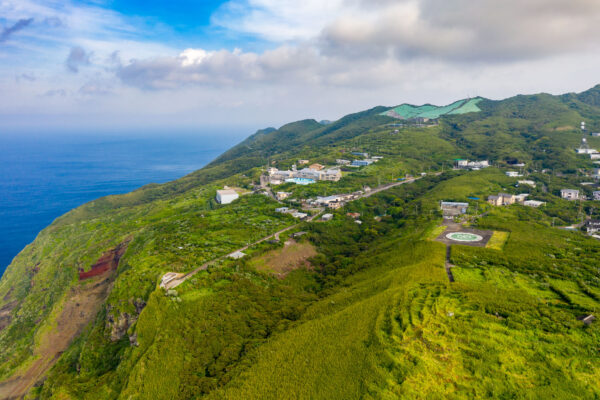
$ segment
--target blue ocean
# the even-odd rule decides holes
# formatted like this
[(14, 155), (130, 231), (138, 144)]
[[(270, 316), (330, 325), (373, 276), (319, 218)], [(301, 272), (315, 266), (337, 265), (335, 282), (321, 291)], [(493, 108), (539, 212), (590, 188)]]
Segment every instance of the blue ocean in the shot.
[(13, 259), (26, 245), (34, 240), (37, 234), (59, 216), (80, 205), (105, 195), (125, 193), (149, 183), (162, 183), (179, 178), (202, 167), (242, 139), (244, 135), (227, 134), (221, 133), (214, 134), (145, 137), (138, 135), (109, 136), (105, 135), (65, 136), (56, 135), (38, 136), (31, 135), (9, 136), (0, 136), (0, 277)]

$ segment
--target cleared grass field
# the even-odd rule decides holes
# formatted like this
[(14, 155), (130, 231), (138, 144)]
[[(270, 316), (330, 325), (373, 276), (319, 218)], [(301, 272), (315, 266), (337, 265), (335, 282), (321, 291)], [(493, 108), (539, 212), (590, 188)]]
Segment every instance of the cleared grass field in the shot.
[(486, 248), (488, 248), (501, 251), (502, 249), (503, 251), (504, 246), (508, 239), (510, 234), (509, 232), (494, 231), (493, 235), (492, 236), (486, 245)]
[(309, 268), (310, 266), (308, 259), (316, 255), (317, 253), (313, 245), (305, 241), (300, 243), (290, 239), (284, 243), (282, 248), (270, 251), (249, 261), (248, 265), (255, 268), (260, 271), (264, 271), (273, 273), (281, 277), (285, 276), (290, 272), (298, 268)]

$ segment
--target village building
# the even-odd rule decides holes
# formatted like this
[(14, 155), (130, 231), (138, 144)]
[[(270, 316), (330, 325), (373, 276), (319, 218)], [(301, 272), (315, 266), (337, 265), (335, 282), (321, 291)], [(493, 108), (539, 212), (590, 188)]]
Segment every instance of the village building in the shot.
[(331, 203), (336, 203), (341, 202), (341, 200), (340, 196), (336, 195), (332, 195), (332, 196), (321, 197), (317, 197), (316, 201), (315, 199), (315, 204), (317, 204), (327, 206)]
[(335, 182), (339, 181), (342, 177), (342, 172), (338, 169), (329, 169), (327, 170), (322, 172), (320, 176), (320, 180), (331, 181), (335, 181)]
[(336, 162), (336, 164), (341, 165), (348, 165), (352, 162), (350, 160), (342, 159), (337, 159)]
[(600, 153), (596, 153), (594, 154), (590, 154), (590, 159), (593, 160), (600, 160)]
[(353, 166), (358, 167), (367, 166), (373, 163), (373, 161), (364, 159), (366, 160), (353, 160), (351, 164)]
[(307, 213), (297, 212), (298, 211), (291, 213), (292, 217), (297, 218), (303, 220), (308, 217), (308, 215)]
[(360, 156), (364, 158), (368, 158), (369, 156), (369, 154), (365, 152), (352, 152), (351, 154), (356, 156)]
[(321, 218), (322, 221), (329, 221), (333, 218), (333, 214), (327, 213), (328, 214), (324, 214)]
[(346, 215), (354, 219), (356, 219), (360, 218), (361, 214), (360, 213), (356, 213), (348, 212)]
[(520, 185), (525, 185), (530, 186), (534, 188), (536, 187), (536, 185), (535, 181), (529, 180), (519, 180), (518, 183)]
[(509, 177), (520, 177), (523, 175), (516, 171), (507, 171), (505, 174)]
[(489, 167), (490, 165), (488, 160), (476, 161), (472, 161), (461, 159), (456, 159), (455, 162), (455, 168), (458, 169), (466, 169), (477, 170)]
[(440, 201), (440, 207), (444, 216), (456, 216), (461, 215), (466, 213), (469, 206), (469, 204), (464, 202), (452, 202)]
[(276, 195), (277, 200), (279, 200), (280, 201), (285, 199), (288, 198), (291, 193), (289, 192), (277, 192)]
[(517, 200), (517, 196), (511, 194), (503, 193), (499, 193), (501, 194), (488, 196), (488, 203), (495, 206), (501, 206), (514, 204)]
[(594, 191), (593, 194), (593, 200), (600, 201), (600, 191)]
[(535, 200), (527, 200), (522, 203), (526, 206), (537, 208), (541, 206), (546, 204), (546, 203), (541, 201)]
[(238, 193), (234, 190), (230, 189), (224, 189), (222, 190), (217, 190), (216, 197), (216, 201), (220, 204), (229, 204), (233, 202), (235, 200), (239, 198), (239, 197)]
[(304, 165), (309, 163), (310, 161), (305, 159), (302, 159), (298, 160), (297, 164), (300, 165)]
[(318, 171), (323, 170), (325, 167), (323, 165), (316, 163), (309, 165), (309, 167), (310, 169)]
[(586, 230), (589, 235), (594, 234), (600, 232), (600, 220), (588, 220), (586, 223)]
[(344, 205), (340, 202), (332, 202), (334, 203), (330, 203), (326, 206), (330, 209), (338, 209), (342, 207)]
[(580, 195), (579, 192), (579, 190), (569, 189), (562, 189), (561, 192), (561, 196), (563, 199), (572, 200), (578, 200)]
[(288, 213), (290, 209), (287, 207), (278, 207), (280, 208), (276, 208), (275, 211), (279, 213)]
[(520, 203), (524, 203), (525, 199), (526, 200), (529, 195), (530, 194), (524, 193), (523, 193), (515, 196), (515, 202)]

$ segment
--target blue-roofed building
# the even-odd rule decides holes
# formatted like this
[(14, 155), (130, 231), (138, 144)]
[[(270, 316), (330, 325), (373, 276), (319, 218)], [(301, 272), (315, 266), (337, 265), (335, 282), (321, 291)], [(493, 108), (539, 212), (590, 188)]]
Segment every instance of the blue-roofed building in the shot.
[(351, 165), (354, 166), (360, 167), (363, 166), (367, 166), (373, 163), (369, 160), (354, 160)]

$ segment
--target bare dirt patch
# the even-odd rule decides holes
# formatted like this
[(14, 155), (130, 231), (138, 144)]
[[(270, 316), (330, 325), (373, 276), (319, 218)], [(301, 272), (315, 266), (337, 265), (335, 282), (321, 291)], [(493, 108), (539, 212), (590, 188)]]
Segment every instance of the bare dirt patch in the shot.
[(318, 253), (310, 243), (304, 242), (300, 243), (290, 239), (286, 241), (283, 248), (270, 251), (254, 260), (250, 263), (258, 270), (271, 272), (282, 278), (292, 271), (299, 268), (308, 268), (312, 267), (307, 259), (314, 256)]
[(562, 131), (566, 131), (575, 130), (575, 128), (576, 127), (567, 125), (565, 126), (560, 126), (555, 128), (555, 131), (561, 132)]
[[(116, 260), (117, 265), (128, 244), (124, 243), (103, 255), (95, 265), (101, 262), (105, 264), (108, 258), (109, 269), (102, 267), (103, 272), (96, 272), (84, 282), (71, 289), (55, 321), (55, 325), (43, 336), (34, 352), (35, 359), (26, 370), (18, 372), (0, 385), (0, 399), (22, 399), (36, 383), (42, 381), (44, 376), (70, 344), (96, 316), (109, 294), (114, 280), (115, 262), (115, 255), (120, 254)], [(113, 256), (106, 258), (109, 253)]]

